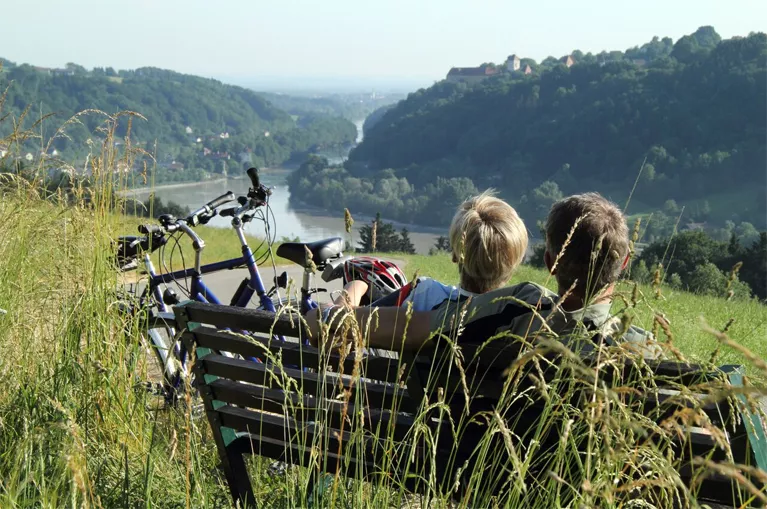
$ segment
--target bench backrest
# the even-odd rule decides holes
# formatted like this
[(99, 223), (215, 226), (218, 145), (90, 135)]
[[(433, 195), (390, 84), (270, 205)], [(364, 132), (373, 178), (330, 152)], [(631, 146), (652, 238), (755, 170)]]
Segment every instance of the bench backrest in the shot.
[[(412, 489), (419, 490), (419, 480), (405, 475), (428, 468), (423, 441), (413, 440), (414, 428), (427, 427), (437, 438), (428, 446), (446, 461), (432, 462), (434, 478), (444, 487), (455, 483), (456, 469), (471, 464), (483, 432), (454, 435), (455, 423), (481, 412), (492, 412), (501, 398), (510, 398), (508, 376), (519, 378), (513, 389), (517, 393), (544, 383), (568, 392), (572, 408), (582, 407), (593, 394), (589, 389), (598, 359), (587, 359), (572, 369), (572, 379), (563, 380), (555, 354), (542, 357), (551, 363), (524, 365), (510, 373), (524, 346), (518, 342), (462, 342), (459, 357), (447, 343), (418, 356), (396, 355), (391, 358), (368, 355), (343, 357), (305, 345), (306, 332), (297, 316), (200, 303), (189, 303), (175, 308), (176, 320), (188, 349), (196, 351), (194, 371), (219, 450), (252, 453), (329, 472), (374, 475), (383, 471), (393, 473)], [(667, 361), (627, 362), (617, 366), (600, 367), (599, 384), (614, 387), (618, 395), (657, 423), (668, 422), (686, 407), (702, 410), (711, 426), (727, 431), (734, 462), (767, 468), (767, 445), (761, 420), (736, 401), (704, 396), (705, 383), (725, 375), (737, 386), (743, 375), (738, 367), (727, 367), (725, 372), (713, 373), (695, 365)], [(676, 449), (683, 467), (682, 478), (692, 482), (693, 469), (684, 466), (697, 455), (725, 461), (728, 453), (717, 446), (717, 437), (704, 427), (687, 425)], [(528, 433), (539, 428), (546, 403), (533, 389), (525, 399), (507, 406), (503, 419), (523, 444)], [(702, 487), (700, 497), (713, 500), (734, 490), (730, 478), (713, 475)], [(234, 498), (247, 499), (249, 480), (227, 473)], [(555, 432), (538, 436), (541, 448), (555, 445), (560, 439), (557, 426), (547, 423)], [(644, 392), (619, 390), (631, 379), (653, 380)], [(444, 408), (449, 408), (453, 426), (446, 425)], [(224, 462), (240, 461), (222, 454)], [(223, 329), (250, 331), (245, 335)]]

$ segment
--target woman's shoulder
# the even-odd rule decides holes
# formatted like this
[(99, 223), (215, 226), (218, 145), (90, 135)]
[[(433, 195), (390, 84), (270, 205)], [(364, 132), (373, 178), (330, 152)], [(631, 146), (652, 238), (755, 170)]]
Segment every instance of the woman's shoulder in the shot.
[(449, 285), (428, 277), (418, 277), (415, 283), (414, 288), (417, 292), (420, 289), (421, 292), (428, 291), (443, 290), (447, 293), (458, 291), (458, 287), (454, 285)]

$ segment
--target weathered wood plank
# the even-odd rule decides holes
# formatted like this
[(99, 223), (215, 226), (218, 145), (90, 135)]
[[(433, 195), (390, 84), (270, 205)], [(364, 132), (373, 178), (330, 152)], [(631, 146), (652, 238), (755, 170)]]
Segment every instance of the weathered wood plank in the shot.
[[(283, 365), (291, 365), (318, 369), (321, 363), (324, 368), (340, 373), (351, 375), (355, 369), (355, 362), (354, 354), (342, 359), (338, 354), (323, 352), (314, 347), (298, 342), (279, 341), (272, 336), (248, 336), (214, 328), (205, 326), (195, 329), (194, 334), (198, 346), (209, 348), (216, 351), (224, 351), (240, 355), (244, 357), (252, 357), (264, 359), (267, 351), (276, 356), (280, 356)], [(364, 378), (394, 383), (400, 382), (399, 377), (402, 371), (399, 359), (370, 356), (363, 356), (360, 365)]]
[(348, 377), (342, 377), (335, 373), (319, 374), (286, 367), (281, 367), (218, 355), (209, 355), (199, 361), (205, 374), (279, 389), (280, 384), (286, 385), (289, 391), (299, 391), (303, 394), (331, 398), (341, 397), (342, 390), (353, 390), (352, 398), (361, 397), (373, 409), (397, 409), (401, 411), (414, 411), (407, 390), (393, 384), (386, 384), (360, 379), (355, 381)]
[(213, 399), (240, 407), (288, 416), (297, 423), (321, 420), (329, 429), (363, 429), (380, 437), (390, 436), (397, 440), (403, 439), (411, 429), (414, 419), (407, 415), (391, 412), (387, 410), (377, 410), (357, 404), (353, 401), (345, 405), (342, 401), (321, 399), (311, 396), (300, 397), (294, 393), (286, 392), (280, 389), (272, 389), (224, 379), (218, 379), (206, 385)]
[(305, 339), (309, 337), (298, 315), (294, 312), (291, 318), (289, 312), (279, 315), (267, 311), (249, 308), (243, 308), (196, 302), (188, 302), (174, 308), (174, 312), (184, 314), (186, 321), (210, 325), (223, 329), (228, 328), (266, 334), (280, 335)]

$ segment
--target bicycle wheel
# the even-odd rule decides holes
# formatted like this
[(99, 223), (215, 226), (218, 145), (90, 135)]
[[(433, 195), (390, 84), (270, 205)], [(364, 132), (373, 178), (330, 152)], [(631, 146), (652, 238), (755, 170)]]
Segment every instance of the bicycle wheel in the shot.
[(177, 356), (178, 351), (176, 345), (174, 329), (168, 325), (155, 325), (151, 317), (156, 313), (157, 307), (146, 286), (139, 296), (136, 291), (138, 284), (126, 291), (120, 307), (130, 317), (130, 321), (126, 323), (126, 333), (131, 341), (138, 341), (145, 354), (145, 367), (136, 383), (154, 393), (163, 395), (166, 400), (173, 400), (177, 395), (178, 391), (183, 389), (183, 370)]
[(168, 327), (148, 328), (145, 334), (142, 334), (142, 340), (151, 357), (154, 361), (148, 371), (148, 375), (153, 379), (158, 380), (163, 379), (165, 386), (174, 387), (178, 384), (181, 371), (180, 363), (176, 357), (174, 351), (175, 344), (173, 330)]

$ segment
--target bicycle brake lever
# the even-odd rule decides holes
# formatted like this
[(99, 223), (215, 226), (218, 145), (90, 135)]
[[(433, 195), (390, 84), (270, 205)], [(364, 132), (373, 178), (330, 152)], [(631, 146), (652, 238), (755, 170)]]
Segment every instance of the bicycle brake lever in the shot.
[(206, 214), (198, 216), (198, 224), (203, 225), (207, 224), (210, 220), (218, 214), (217, 210), (213, 209), (209, 214)]

